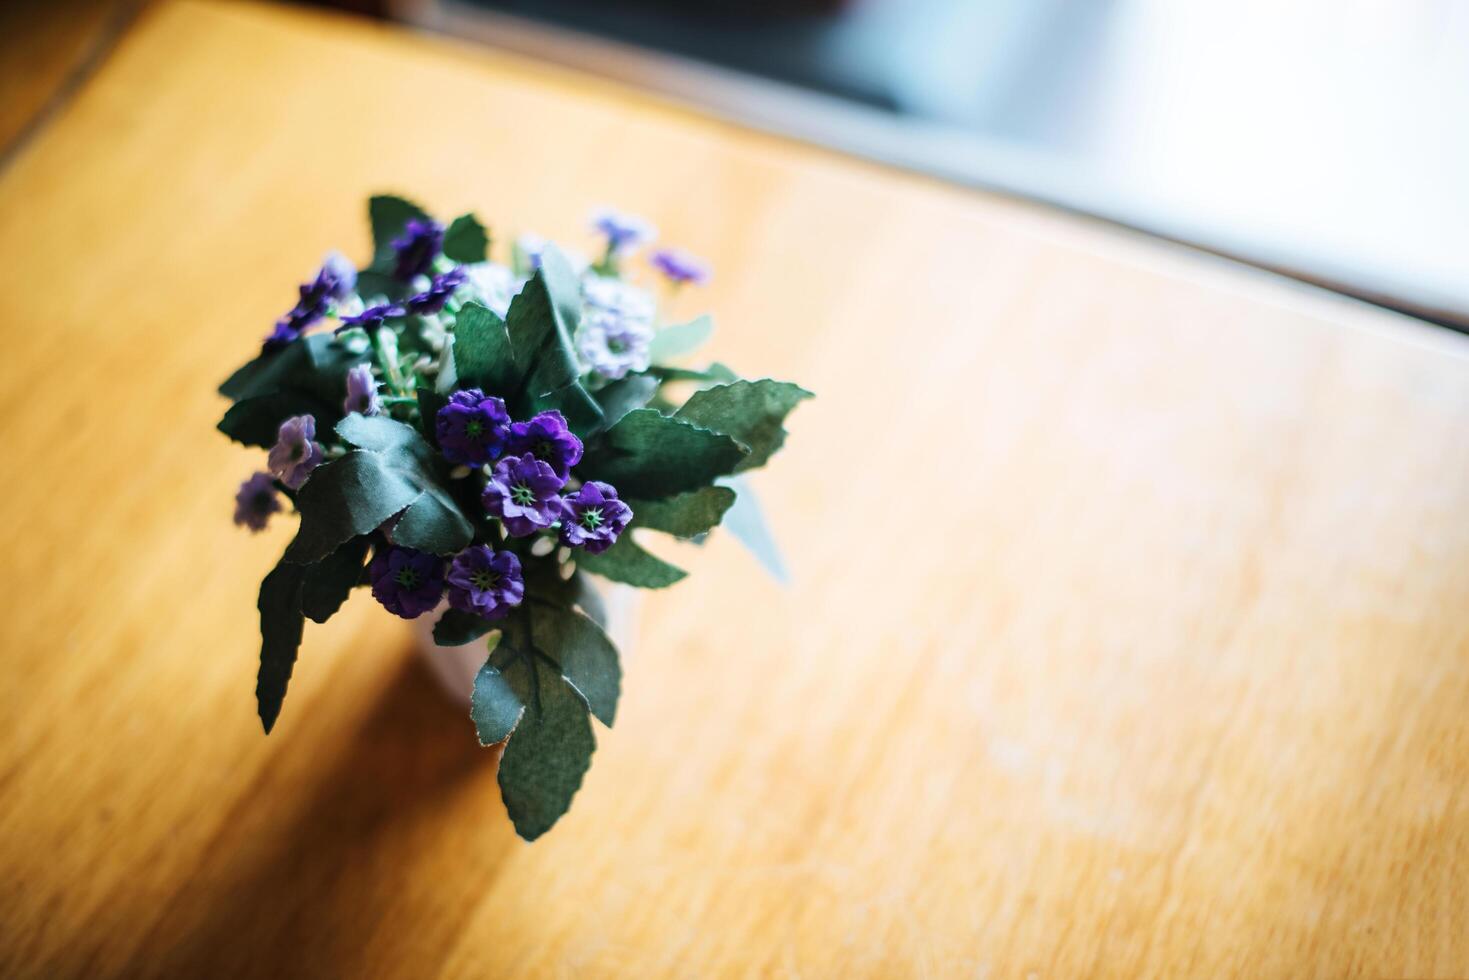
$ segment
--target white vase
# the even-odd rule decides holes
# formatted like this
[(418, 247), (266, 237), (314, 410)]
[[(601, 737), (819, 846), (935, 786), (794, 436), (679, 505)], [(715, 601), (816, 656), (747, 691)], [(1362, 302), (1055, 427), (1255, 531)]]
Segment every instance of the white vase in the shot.
[[(452, 700), (466, 707), (470, 704), (475, 679), (487, 656), (486, 641), (482, 639), (460, 646), (441, 646), (433, 640), (433, 626), (447, 605), (443, 604), (434, 612), (420, 616), (412, 621), (419, 652), (441, 687)], [(631, 654), (640, 596), (637, 589), (621, 584), (600, 585), (598, 591), (604, 600), (606, 621), (602, 623), (624, 663)]]

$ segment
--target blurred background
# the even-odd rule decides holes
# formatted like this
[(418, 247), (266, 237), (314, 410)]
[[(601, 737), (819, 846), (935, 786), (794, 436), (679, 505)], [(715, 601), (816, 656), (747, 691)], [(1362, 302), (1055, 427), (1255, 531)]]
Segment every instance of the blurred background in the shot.
[[(1469, 329), (1469, 1), (1450, 0), (1240, 0), (1179, 3), (1174, 0), (341, 0), (320, 4), (509, 49), (635, 85), (732, 120), (920, 172), (1062, 207), (1229, 256), (1459, 329)], [(4, 0), (0, 40), (0, 137), (8, 153), (61, 105), (148, 3), (143, 0)]]

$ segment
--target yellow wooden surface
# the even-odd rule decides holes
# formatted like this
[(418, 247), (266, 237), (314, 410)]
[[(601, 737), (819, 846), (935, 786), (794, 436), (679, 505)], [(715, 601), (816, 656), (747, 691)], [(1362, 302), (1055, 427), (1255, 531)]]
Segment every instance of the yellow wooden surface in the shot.
[[(1169, 247), (718, 125), (597, 82), (335, 18), (263, 8), (166, 4), (151, 11), (73, 106), (0, 177), (0, 536), (6, 545), (0, 587), (0, 974), (7, 976), (1109, 976), (1469, 976), (1469, 341)], [(234, 485), (259, 459), (216, 434), (216, 382), (247, 355), (327, 247), (366, 251), (363, 197), (384, 188), (414, 193), (443, 215), (475, 207), (504, 235), (529, 229), (586, 245), (585, 211), (607, 201), (642, 213), (718, 266), (714, 286), (686, 300), (719, 316), (713, 353), (744, 371), (799, 379), (820, 395), (793, 416), (790, 444), (759, 482), (796, 579), (777, 588), (728, 539), (680, 552), (691, 579), (645, 602), (620, 712), (567, 819), (534, 846), (511, 835), (488, 758), (412, 657), (408, 629), (361, 596), (308, 638), (279, 727), (266, 739), (254, 715), (255, 589), (290, 534), (289, 521), (254, 539), (228, 524)]]

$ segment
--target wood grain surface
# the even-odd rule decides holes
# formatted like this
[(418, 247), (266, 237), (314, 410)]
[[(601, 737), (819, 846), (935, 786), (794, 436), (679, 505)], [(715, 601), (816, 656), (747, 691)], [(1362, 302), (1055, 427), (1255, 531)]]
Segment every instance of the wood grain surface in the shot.
[[(1469, 973), (1469, 341), (1266, 276), (1073, 220), (730, 128), (593, 80), (348, 20), (265, 7), (165, 3), (149, 11), (87, 90), (0, 176), (0, 438), (8, 462), (0, 502), (5, 558), (0, 586), (0, 976), (1445, 977)], [(249, 354), (328, 247), (366, 253), (363, 197), (381, 189), (412, 193), (443, 214), (476, 207), (502, 238), (530, 230), (590, 247), (585, 212), (606, 201), (643, 213), (718, 269), (710, 289), (681, 298), (679, 312), (716, 312), (715, 355), (747, 373), (796, 378), (819, 394), (793, 416), (788, 450), (758, 482), (795, 574), (787, 589), (770, 583), (731, 540), (676, 551), (691, 579), (645, 601), (621, 710), (568, 817), (534, 846), (512, 836), (488, 757), (415, 660), (408, 629), (361, 596), (308, 638), (279, 727), (266, 739), (254, 715), (255, 589), (291, 533), (287, 521), (255, 538), (229, 525), (234, 485), (260, 461), (215, 432), (217, 381)]]

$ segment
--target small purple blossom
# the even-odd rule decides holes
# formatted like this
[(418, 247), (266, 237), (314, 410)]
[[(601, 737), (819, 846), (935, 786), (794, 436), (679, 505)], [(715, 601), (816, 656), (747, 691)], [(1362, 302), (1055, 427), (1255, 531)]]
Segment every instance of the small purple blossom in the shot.
[(515, 244), (517, 249), (525, 261), (527, 273), (532, 273), (540, 268), (542, 256), (545, 249), (550, 243), (548, 239), (533, 233), (523, 233), (517, 237)]
[(527, 453), (520, 456), (508, 456), (497, 464), (482, 496), (482, 501), (488, 513), (501, 520), (509, 534), (516, 537), (525, 537), (552, 526), (561, 514), (561, 502), (558, 494), (565, 482), (548, 464)]
[(540, 413), (529, 421), (514, 423), (510, 428), (507, 449), (513, 455), (531, 454), (541, 461), (546, 462), (563, 481), (569, 476), (571, 467), (581, 460), (583, 453), (582, 441), (570, 431), (563, 415), (555, 410)]
[(360, 314), (341, 318), (341, 326), (334, 332), (339, 333), (355, 327), (368, 331), (374, 330), (381, 326), (387, 319), (405, 316), (408, 312), (401, 306), (396, 304), (388, 303), (365, 308)]
[(449, 603), (453, 608), (489, 619), (503, 618), (510, 609), (520, 604), (524, 597), (524, 583), (520, 561), (514, 553), (507, 551), (494, 552), (489, 546), (477, 545), (464, 550), (451, 561), (446, 577)]
[(492, 461), (500, 456), (509, 433), (510, 418), (502, 399), (486, 395), (479, 389), (465, 389), (452, 393), (447, 404), (438, 410), (435, 421), (435, 433), (442, 453), (450, 462), (458, 464), (481, 465)]
[(436, 313), (442, 310), (455, 291), (464, 285), (469, 281), (468, 273), (460, 266), (434, 277), (427, 290), (408, 299), (405, 304), (408, 312), (418, 314)]
[(234, 524), (249, 528), (253, 533), (265, 529), (271, 516), (283, 509), (272, 477), (269, 473), (257, 472), (241, 483), (235, 498)]
[(656, 236), (656, 229), (642, 218), (607, 208), (603, 208), (594, 212), (591, 218), (591, 226), (606, 237), (608, 256), (617, 256), (625, 254), (644, 244), (652, 241)]
[(390, 612), (405, 619), (412, 619), (435, 608), (441, 599), (445, 584), (443, 559), (434, 555), (403, 547), (391, 546), (378, 551), (369, 568), (373, 596)]
[(262, 351), (267, 353), (283, 348), (300, 337), (303, 329), (308, 323), (303, 325), (289, 314), (276, 323), (271, 333), (263, 340)]
[(618, 538), (633, 517), (632, 509), (619, 499), (616, 490), (609, 484), (598, 481), (590, 481), (582, 486), (577, 492), (562, 498), (561, 529), (560, 536), (563, 544), (574, 547), (581, 547), (591, 554), (599, 554), (607, 550)]
[(577, 350), (584, 364), (592, 371), (608, 379), (616, 380), (626, 376), (630, 371), (645, 371), (651, 363), (650, 346), (655, 332), (649, 324), (608, 311), (587, 309), (577, 332)]
[(378, 385), (370, 367), (364, 363), (352, 367), (347, 373), (346, 382), (347, 395), (344, 401), (344, 410), (345, 414), (358, 413), (369, 416), (380, 414), (382, 406), (378, 393)]
[(344, 300), (355, 288), (357, 277), (357, 271), (350, 262), (340, 252), (332, 251), (324, 257), (322, 266), (311, 284), (301, 288), (302, 305), (317, 305), (326, 300)]
[(264, 350), (279, 349), (299, 337), (304, 330), (327, 314), (330, 300), (345, 299), (355, 287), (357, 274), (355, 269), (341, 253), (331, 252), (324, 257), (322, 266), (311, 283), (303, 284), (298, 288), (298, 300), (295, 306), (277, 322), (272, 332), (264, 342)]
[(444, 240), (444, 227), (431, 219), (409, 218), (401, 235), (391, 241), (391, 246), (396, 255), (395, 278), (404, 282), (412, 280), (415, 276), (428, 274), (432, 267), (433, 261), (441, 252)]
[(270, 450), (268, 456), (268, 468), (273, 475), (292, 490), (299, 489), (306, 481), (312, 471), (323, 461), (323, 450), (314, 440), (316, 430), (315, 419), (311, 414), (287, 418), (279, 427), (277, 443)]
[(652, 254), (649, 262), (671, 282), (676, 285), (689, 283), (697, 285), (707, 284), (711, 275), (709, 265), (694, 255), (679, 249), (660, 249)]

